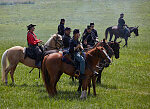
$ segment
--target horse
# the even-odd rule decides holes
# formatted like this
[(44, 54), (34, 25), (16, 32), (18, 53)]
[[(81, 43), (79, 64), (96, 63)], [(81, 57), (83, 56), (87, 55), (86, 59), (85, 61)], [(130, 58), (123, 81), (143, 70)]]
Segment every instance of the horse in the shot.
[[(99, 46), (103, 47), (106, 51), (106, 52), (111, 59), (112, 55), (114, 55), (114, 51), (113, 50), (109, 45), (106, 40), (107, 39), (103, 39), (101, 42), (97, 42), (97, 45), (96, 43), (94, 47), (98, 47)], [(100, 67), (108, 67), (109, 65), (109, 63), (106, 63), (104, 59), (103, 62), (98, 63), (98, 64), (97, 66), (99, 71)], [(79, 86), (77, 91), (80, 92), (81, 92), (82, 81), (79, 79)], [(95, 81), (93, 79), (92, 77), (92, 81)], [(88, 86), (90, 87), (90, 85)], [(98, 75), (99, 75), (99, 74), (98, 73)], [(89, 82), (89, 84), (90, 84), (90, 83)], [(89, 88), (89, 89), (90, 89), (91, 88)]]
[(118, 37), (126, 39), (125, 40), (125, 45), (123, 47), (127, 46), (126, 47), (128, 46), (127, 40), (128, 42), (128, 37), (130, 37), (132, 32), (134, 32), (135, 36), (138, 36), (139, 35), (138, 31), (138, 27), (128, 27), (129, 34), (125, 37), (123, 37), (123, 36), (119, 31), (118, 26), (110, 26), (112, 27), (108, 27), (105, 31), (105, 38), (107, 41), (108, 32), (110, 34), (110, 38), (109, 41), (111, 41), (114, 34), (115, 36), (114, 42), (116, 42), (117, 38), (120, 38)]
[[(49, 96), (53, 96), (57, 94), (56, 86), (62, 74), (64, 73), (71, 76), (75, 76), (75, 70), (76, 70), (74, 66), (70, 64), (66, 64), (68, 63), (62, 61), (62, 53), (52, 53), (54, 54), (50, 54), (46, 56), (45, 55), (42, 65), (42, 77), (47, 91), (49, 95)], [(104, 48), (102, 47), (96, 47), (86, 52), (86, 63), (85, 74), (85, 78), (83, 78), (82, 83), (82, 88), (83, 90), (81, 95), (80, 98), (86, 98), (86, 93), (88, 82), (94, 74), (93, 69), (95, 69), (97, 64), (101, 61), (105, 59), (109, 62), (111, 62), (111, 60), (107, 53), (106, 53)]]
[[(16, 68), (19, 62), (24, 64), (24, 65), (34, 68), (38, 68), (35, 65), (35, 60), (28, 57), (25, 58), (25, 47), (18, 46), (14, 46), (14, 47), (8, 49), (3, 53), (1, 63), (2, 80), (2, 82), (5, 82), (7, 86), (7, 76), (10, 71), (10, 74), (11, 78), (13, 84), (14, 82), (14, 78), (13, 76)], [(62, 47), (61, 43), (62, 41), (62, 36), (58, 35), (59, 34), (55, 34), (50, 37), (52, 38), (48, 38), (50, 39), (45, 43), (44, 48), (45, 51), (56, 49), (58, 49)], [(8, 67), (7, 63), (8, 65), (7, 61), (8, 59), (9, 65)]]
[[(113, 49), (115, 58), (118, 59), (119, 57), (119, 53), (121, 40), (120, 42), (116, 42), (112, 41), (107, 43), (109, 44), (108, 45)], [(101, 85), (101, 77), (102, 71), (103, 71), (105, 67), (104, 66), (99, 66), (100, 68), (98, 71), (97, 83), (100, 83)], [(111, 57), (114, 55), (110, 56)], [(101, 65), (101, 63), (99, 64)], [(102, 64), (103, 64), (103, 63), (102, 62)]]

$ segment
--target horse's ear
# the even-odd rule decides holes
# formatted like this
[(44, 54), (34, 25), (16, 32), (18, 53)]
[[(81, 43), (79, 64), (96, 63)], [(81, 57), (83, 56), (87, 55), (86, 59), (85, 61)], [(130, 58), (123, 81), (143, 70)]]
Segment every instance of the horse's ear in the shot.
[(122, 41), (122, 40), (118, 42), (119, 43), (123, 42)]

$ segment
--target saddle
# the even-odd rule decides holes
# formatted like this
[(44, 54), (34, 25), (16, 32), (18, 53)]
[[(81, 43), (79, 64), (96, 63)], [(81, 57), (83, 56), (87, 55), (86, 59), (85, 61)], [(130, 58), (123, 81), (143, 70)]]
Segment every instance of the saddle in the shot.
[[(79, 74), (80, 68), (80, 62), (77, 61), (74, 57), (75, 56), (73, 56), (68, 52), (70, 51), (65, 50), (67, 51), (63, 51), (63, 54), (62, 61), (66, 63), (74, 66), (76, 70), (75, 69), (75, 74), (79, 75), (80, 73)], [(86, 58), (84, 54), (82, 53), (81, 54), (84, 58), (86, 63)]]
[[(36, 58), (36, 54), (35, 50), (30, 47), (25, 47), (24, 50), (25, 55), (24, 60), (27, 56), (28, 57), (35, 60)], [(39, 47), (42, 52), (43, 54), (44, 52), (44, 48), (41, 46), (39, 46)]]

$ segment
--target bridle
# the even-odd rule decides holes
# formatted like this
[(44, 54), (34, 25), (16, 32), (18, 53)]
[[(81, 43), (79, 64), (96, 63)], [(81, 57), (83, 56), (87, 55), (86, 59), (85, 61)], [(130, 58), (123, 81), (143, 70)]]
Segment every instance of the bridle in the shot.
[[(57, 49), (58, 50), (63, 47), (63, 45), (62, 40), (59, 40), (60, 36), (59, 38), (58, 33), (55, 39), (54, 37), (53, 39), (55, 42), (55, 47), (50, 46), (46, 45), (43, 47), (46, 48)], [(58, 43), (59, 47), (57, 47), (57, 45)]]

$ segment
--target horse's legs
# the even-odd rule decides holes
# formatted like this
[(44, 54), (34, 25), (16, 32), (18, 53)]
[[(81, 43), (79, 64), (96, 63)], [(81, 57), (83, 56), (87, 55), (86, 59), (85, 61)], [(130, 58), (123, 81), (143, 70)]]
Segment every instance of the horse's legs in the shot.
[(14, 82), (14, 77), (13, 77), (15, 69), (16, 69), (16, 66), (15, 66), (11, 69), (10, 74), (12, 82), (13, 84)]
[(87, 90), (88, 78), (87, 78), (83, 80), (82, 81), (82, 92), (80, 98), (82, 99), (87, 97)]
[(62, 74), (62, 73), (61, 71), (58, 75), (54, 85), (54, 90), (55, 94), (57, 94), (57, 90), (56, 87), (57, 83), (59, 80)]
[(93, 91), (93, 92), (96, 97), (96, 76), (92, 78)]
[(91, 85), (91, 81), (90, 79), (88, 86), (88, 95), (90, 95), (90, 91)]
[(8, 82), (7, 77), (7, 76), (9, 72), (12, 68), (13, 66), (11, 64), (6, 68), (5, 73), (5, 84), (7, 85)]
[(98, 72), (99, 74), (98, 73), (97, 83), (100, 83), (101, 85), (101, 75), (104, 68), (98, 71), (100, 72)]
[(114, 42), (116, 42), (117, 38), (117, 36), (115, 36)]
[(111, 41), (113, 36), (112, 32), (111, 34), (110, 32), (110, 37), (109, 41)]
[(79, 86), (77, 91), (80, 92), (81, 92), (82, 81), (83, 80), (79, 79)]
[(128, 43), (127, 44), (128, 38), (125, 38), (125, 45), (123, 47), (127, 46), (125, 47), (129, 46), (127, 45)]

